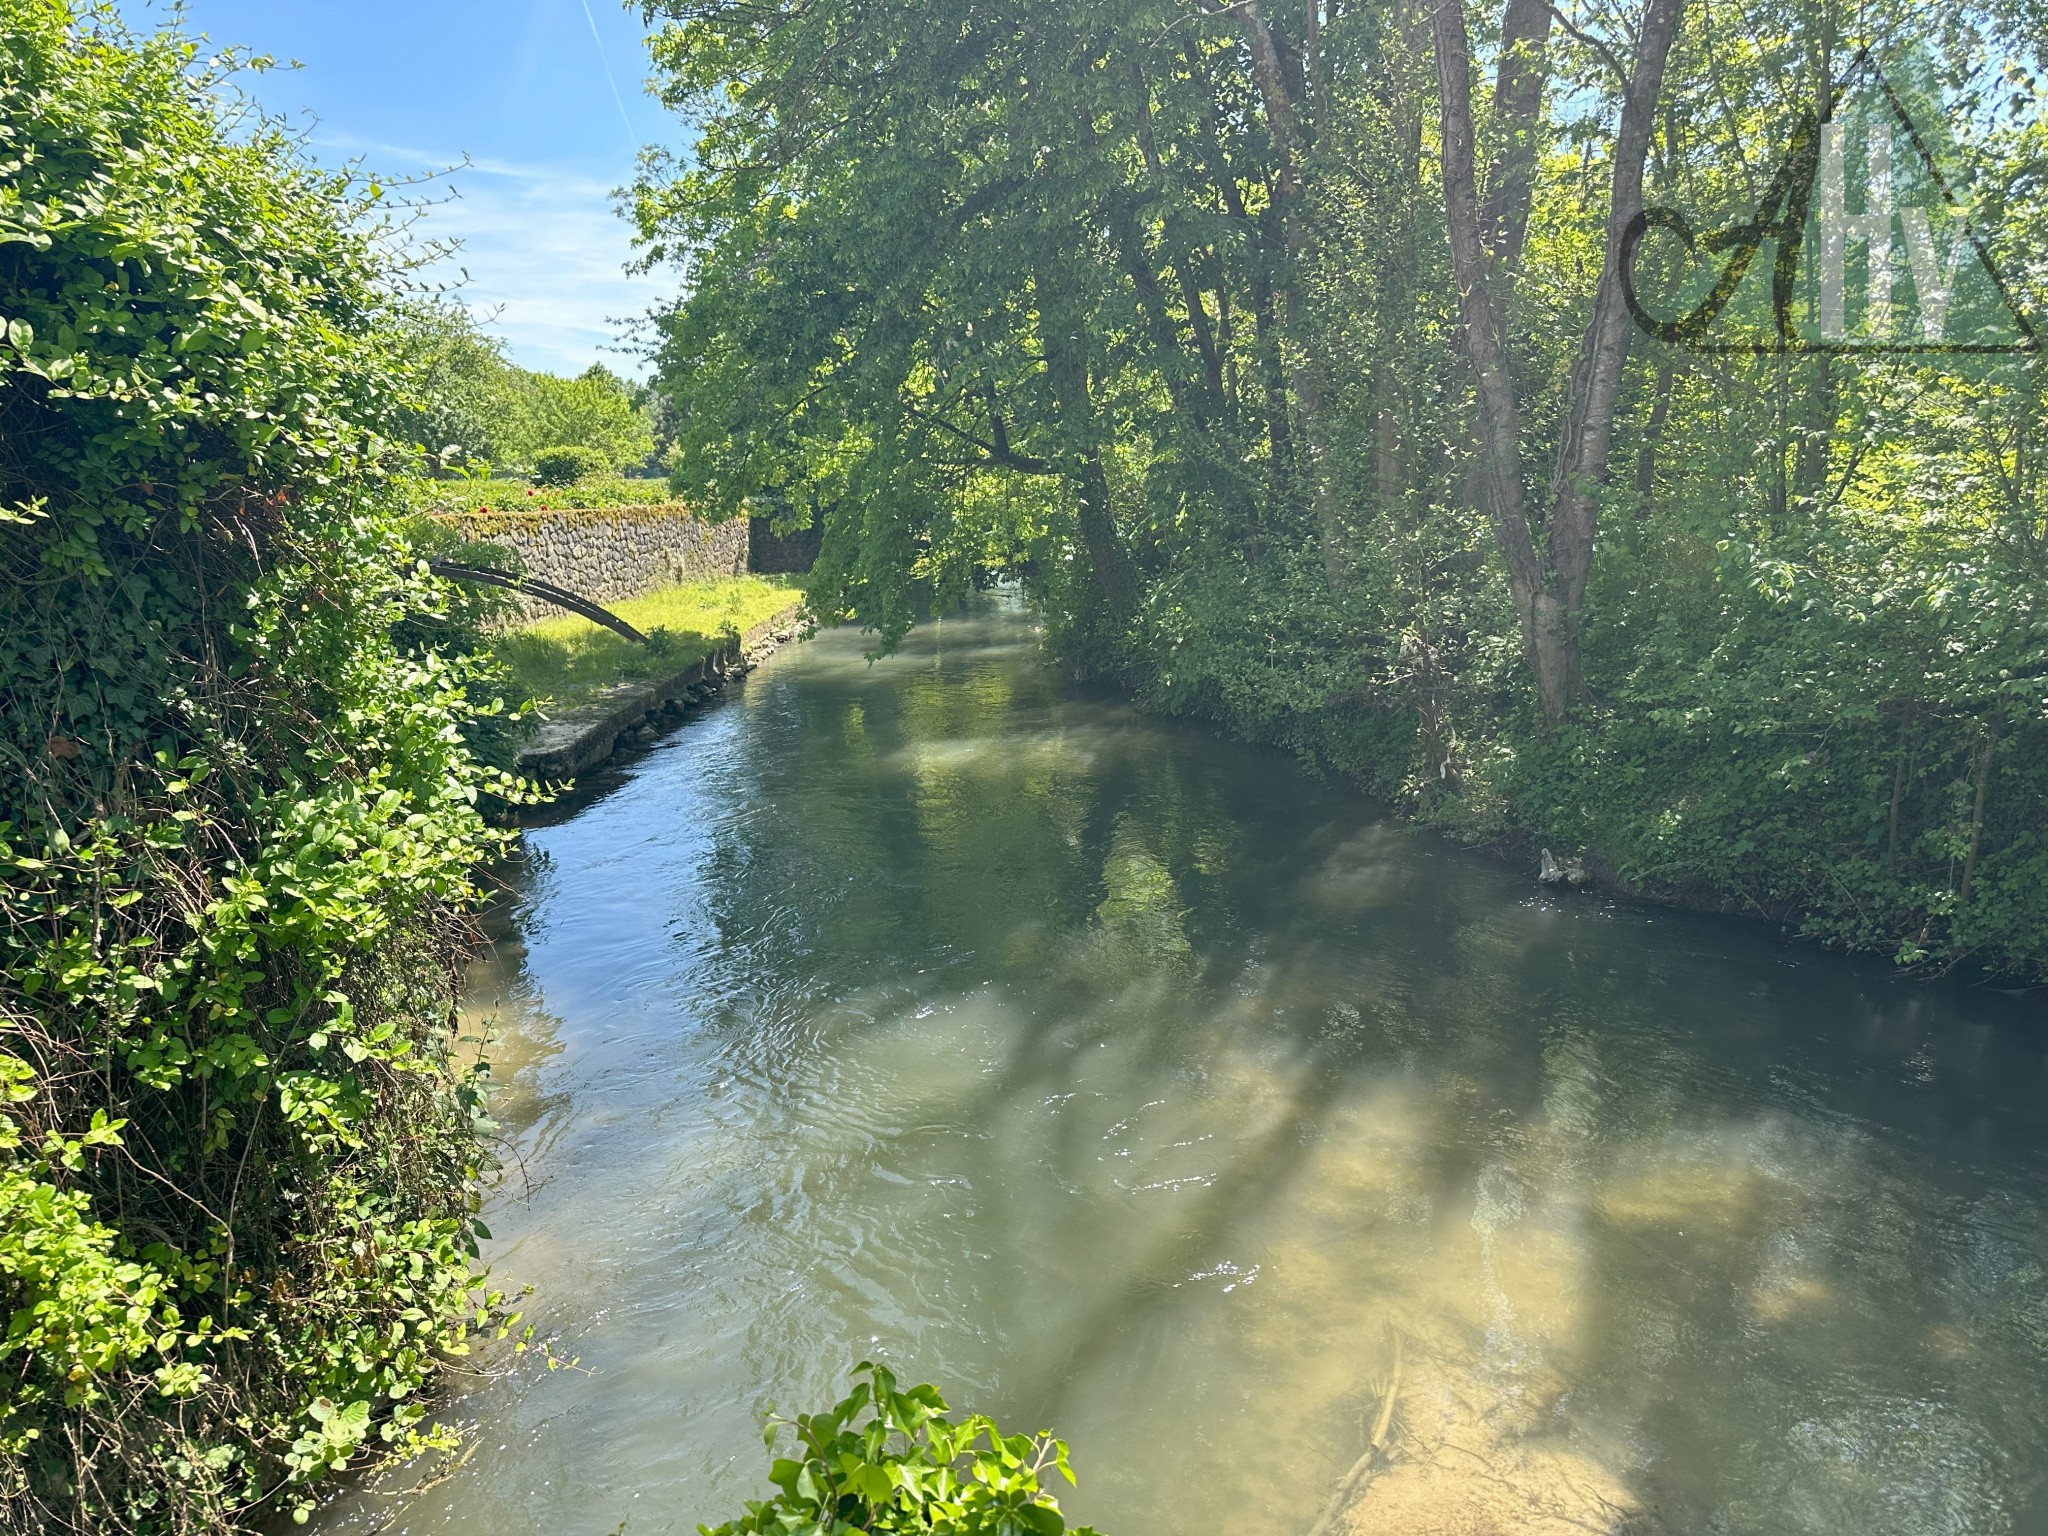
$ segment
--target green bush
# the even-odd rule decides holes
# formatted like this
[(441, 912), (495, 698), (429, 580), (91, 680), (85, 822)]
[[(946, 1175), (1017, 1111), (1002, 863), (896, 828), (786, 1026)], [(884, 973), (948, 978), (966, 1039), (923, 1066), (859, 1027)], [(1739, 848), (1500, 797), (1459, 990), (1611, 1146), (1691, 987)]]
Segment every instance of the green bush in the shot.
[(308, 167), (293, 138), (229, 113), (219, 72), (175, 34), (136, 38), (107, 11), (0, 0), (0, 698), (0, 1308), (0, 1527), (16, 1531), (207, 1532), (304, 1502), (309, 1481), (352, 1460), (407, 1451), (426, 1435), (418, 1390), (478, 1329), (510, 1326), (475, 1266), (477, 1184), (485, 1169), (480, 1076), (455, 1060), (453, 978), (474, 864), (497, 846), (476, 801), (518, 787), (477, 766), (460, 743), (477, 718), (471, 663), (393, 641), (408, 615), (453, 601), (418, 570), (376, 476), (401, 388), (376, 190)]
[(650, 417), (636, 401), (634, 389), (602, 364), (595, 364), (571, 379), (543, 373), (523, 373), (517, 426), (526, 443), (537, 445), (574, 445), (597, 452), (601, 470), (620, 468), (646, 458), (656, 445)]
[[(486, 706), (472, 711), (460, 730), (464, 743), (479, 763), (508, 772), (516, 767), (518, 752), (531, 730), (527, 707), (534, 698), (494, 650), (494, 642), (524, 615), (522, 600), (502, 587), (449, 580), (423, 599), (410, 602), (390, 633), (401, 653), (418, 658), (460, 658), (466, 694)], [(400, 525), (410, 553), (420, 559), (436, 559), (523, 575), (527, 567), (514, 545), (472, 538), (432, 517), (410, 516)]]
[(634, 478), (603, 474), (581, 480), (567, 486), (537, 489), (520, 481), (505, 479), (441, 480), (410, 478), (399, 483), (399, 489), (409, 505), (420, 512), (441, 512), (467, 515), (672, 504), (674, 499), (664, 479)]
[[(716, 1527), (699, 1526), (701, 1536), (782, 1536), (797, 1532), (836, 1536), (840, 1533), (925, 1533), (929, 1536), (1060, 1536), (1068, 1530), (1055, 1498), (1043, 1489), (1040, 1478), (1051, 1468), (1073, 1483), (1066, 1445), (1048, 1435), (1006, 1436), (983, 1414), (951, 1420), (943, 1397), (928, 1383), (899, 1392), (887, 1368), (864, 1361), (854, 1371), (868, 1375), (851, 1394), (827, 1411), (788, 1419), (769, 1414), (764, 1438), (771, 1453), (784, 1430), (794, 1431), (793, 1455), (773, 1458), (769, 1474), (777, 1496), (748, 1503), (746, 1516)], [(1074, 1527), (1071, 1536), (1096, 1536), (1089, 1527)]]
[(605, 456), (596, 449), (572, 444), (544, 449), (535, 455), (532, 476), (535, 485), (545, 487), (563, 487), (606, 472), (610, 466)]
[(649, 461), (657, 446), (656, 411), (640, 402), (639, 391), (598, 363), (572, 379), (523, 369), (506, 359), (502, 343), (485, 332), (468, 310), (440, 295), (412, 295), (395, 305), (390, 332), (405, 384), (392, 432), (430, 478), (490, 471), (490, 467), (523, 464), (550, 447), (576, 446), (596, 454), (593, 474)]

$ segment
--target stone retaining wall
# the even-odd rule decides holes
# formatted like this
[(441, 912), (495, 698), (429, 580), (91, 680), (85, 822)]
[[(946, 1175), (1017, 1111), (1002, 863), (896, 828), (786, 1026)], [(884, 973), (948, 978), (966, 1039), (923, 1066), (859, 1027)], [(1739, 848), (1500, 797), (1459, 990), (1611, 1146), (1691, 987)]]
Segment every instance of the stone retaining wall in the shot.
[[(748, 570), (749, 524), (742, 518), (712, 525), (696, 519), (683, 505), (669, 505), (440, 515), (440, 521), (469, 538), (510, 546), (518, 552), (529, 574), (599, 602), (618, 600), (688, 580), (740, 575)], [(560, 611), (537, 600), (525, 600), (529, 616), (545, 616)]]

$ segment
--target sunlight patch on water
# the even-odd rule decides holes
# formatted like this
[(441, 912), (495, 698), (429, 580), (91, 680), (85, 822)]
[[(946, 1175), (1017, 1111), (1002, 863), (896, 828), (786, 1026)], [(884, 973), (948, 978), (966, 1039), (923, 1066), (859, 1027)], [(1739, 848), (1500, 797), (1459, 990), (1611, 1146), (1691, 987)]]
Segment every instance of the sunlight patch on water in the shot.
[(489, 1213), (498, 1273), (538, 1287), (529, 1311), (581, 1366), (484, 1380), (446, 1406), (484, 1429), (473, 1455), (415, 1503), (357, 1489), (320, 1516), (327, 1530), (392, 1528), (444, 1536), (543, 1530), (677, 1532), (730, 1515), (762, 1488), (758, 1411), (826, 1403), (865, 1354), (1022, 1428), (1057, 1426), (1083, 1479), (1067, 1511), (1118, 1536), (1771, 1536), (2025, 1536), (2048, 1442), (2048, 1184), (2039, 1038), (1998, 998), (1896, 986), (1877, 969), (1782, 947), (1755, 929), (1534, 896), (1523, 877), (1415, 834), (1275, 758), (1062, 693), (1034, 666), (1022, 617), (995, 613), (915, 635), (903, 655), (870, 666), (857, 636), (829, 635), (782, 657), (568, 820), (532, 832), (532, 861), (466, 1020), (498, 1019), (497, 1102), (517, 1166)]

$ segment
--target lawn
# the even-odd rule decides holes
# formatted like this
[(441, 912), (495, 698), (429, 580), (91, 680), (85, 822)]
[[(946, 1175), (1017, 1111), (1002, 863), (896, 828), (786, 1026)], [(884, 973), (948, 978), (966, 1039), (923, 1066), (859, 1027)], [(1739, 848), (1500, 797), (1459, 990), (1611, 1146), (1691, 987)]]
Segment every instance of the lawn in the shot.
[(791, 607), (803, 595), (795, 578), (750, 575), (697, 581), (605, 605), (649, 637), (648, 645), (635, 644), (583, 618), (565, 614), (540, 620), (497, 638), (492, 648), (526, 692), (552, 712), (576, 706), (604, 687), (626, 680), (660, 676), (679, 671), (710, 652), (727, 630), (739, 633)]

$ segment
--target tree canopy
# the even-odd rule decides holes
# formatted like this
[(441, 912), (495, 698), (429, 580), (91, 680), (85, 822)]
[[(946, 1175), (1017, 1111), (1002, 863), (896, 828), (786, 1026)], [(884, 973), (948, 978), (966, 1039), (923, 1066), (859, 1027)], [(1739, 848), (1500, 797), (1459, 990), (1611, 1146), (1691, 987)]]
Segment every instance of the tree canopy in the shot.
[[(647, 257), (684, 271), (684, 294), (660, 318), (660, 382), (678, 424), (678, 488), (711, 510), (824, 523), (814, 602), (893, 637), (982, 572), (1018, 575), (1040, 596), (1058, 654), (1157, 703), (1298, 746), (1481, 836), (1511, 830), (1599, 850), (1634, 881), (1696, 887), (1905, 955), (1992, 953), (2026, 966), (2048, 954), (2039, 800), (2044, 663), (2039, 354), (1956, 361), (1893, 351), (1713, 354), (1643, 335), (1628, 311), (1618, 258), (1646, 206), (1690, 207), (1702, 232), (1766, 216), (1774, 172), (1868, 45), (1919, 104), (2021, 313), (2041, 312), (2040, 33), (2022, 4), (1947, 12), (1766, 2), (1732, 20), (1669, 0), (1605, 8), (1335, 0), (1063, 3), (665, 0), (648, 5), (659, 89), (703, 130), (689, 163), (651, 161), (634, 203)], [(1861, 336), (1914, 303), (1909, 221), (1887, 270), (1860, 244), (1846, 264)], [(1779, 249), (1799, 301), (1820, 314), (1827, 242), (1779, 237), (1754, 264), (1767, 298)], [(1880, 175), (1861, 141), (1845, 152), (1853, 203)], [(1657, 238), (1642, 270), (1690, 282), (1676, 245)], [(1921, 185), (1922, 211), (1954, 253), (1958, 220)], [(1889, 269), (1898, 297), (1861, 297)]]
[(654, 415), (642, 393), (599, 362), (573, 378), (524, 369), (510, 362), (500, 341), (486, 333), (467, 309), (443, 294), (412, 297), (396, 306), (389, 330), (397, 344), (397, 363), (406, 388), (395, 431), (421, 451), (429, 474), (459, 467), (529, 468), (537, 455), (550, 448), (588, 448), (614, 470), (642, 465), (655, 450)]

